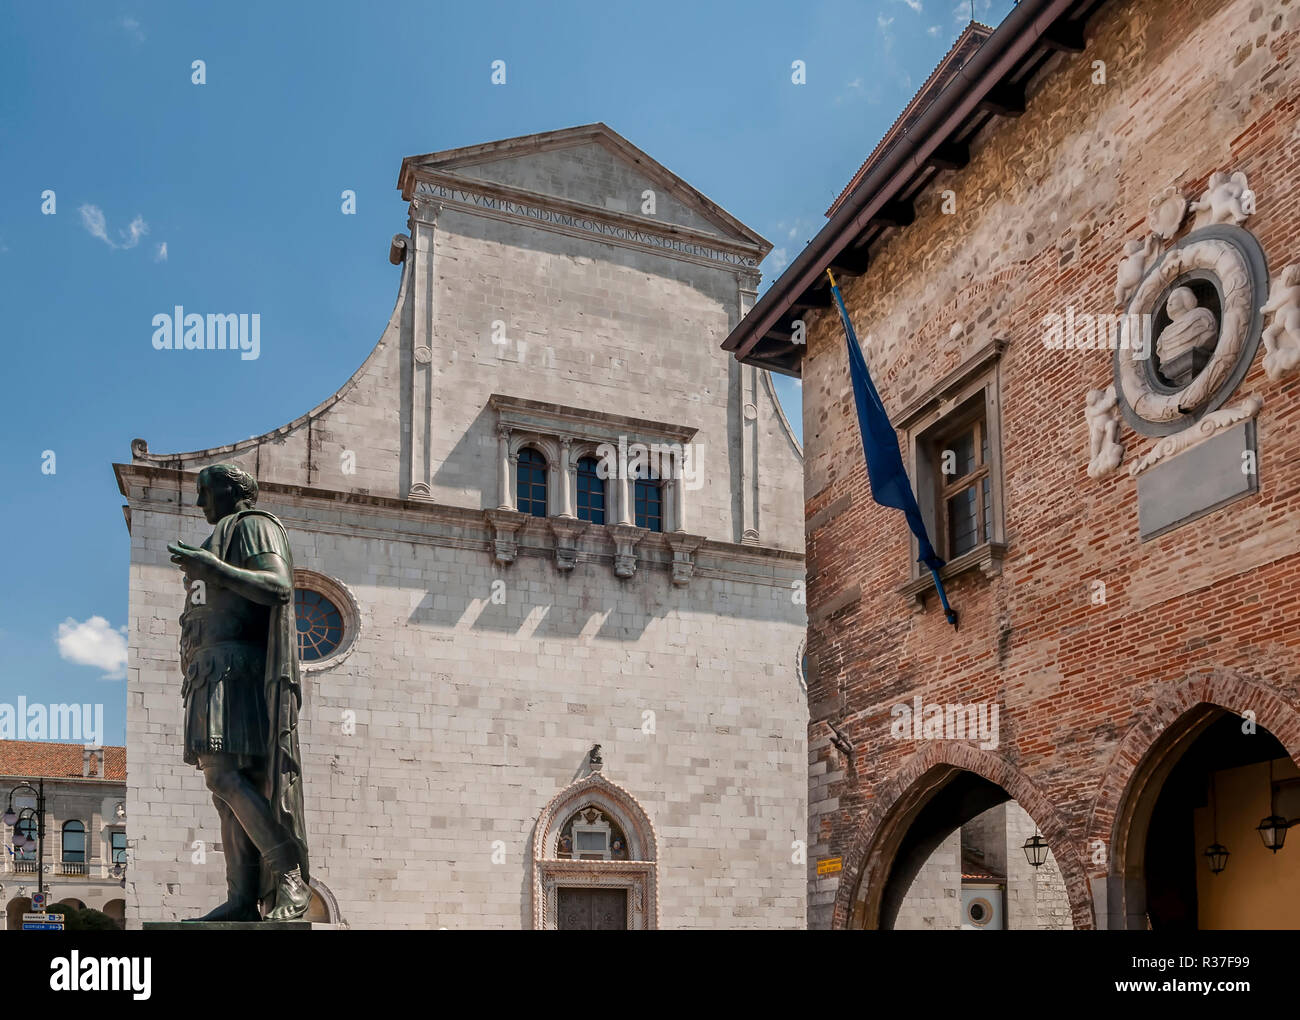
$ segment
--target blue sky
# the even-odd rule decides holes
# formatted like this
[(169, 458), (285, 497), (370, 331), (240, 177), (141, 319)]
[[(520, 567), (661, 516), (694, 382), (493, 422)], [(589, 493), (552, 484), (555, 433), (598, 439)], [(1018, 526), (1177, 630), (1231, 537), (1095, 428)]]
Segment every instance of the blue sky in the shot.
[[(391, 234), (405, 229), (406, 212), (394, 185), (403, 156), (602, 120), (775, 243), (763, 267), (765, 287), (821, 227), (824, 211), (970, 18), (970, 0), (614, 4), (510, 3), (324, 3), (303, 4), (0, 4), (0, 292), (7, 368), (1, 412), (5, 560), (0, 605), (0, 706), (18, 701), (104, 704), (105, 743), (122, 743), (125, 731), (124, 628), (127, 617), (129, 542), (111, 464), (129, 460), (130, 439), (144, 436), (155, 451), (186, 450), (236, 441), (294, 419), (342, 385), (370, 350), (390, 312), (399, 275), (386, 258)], [(250, 310), (262, 315), (262, 351), (257, 361), (173, 358), (152, 348), (152, 317), (179, 304), (198, 310)], [(996, 25), (1012, 7), (1010, 0), (975, 0), (977, 18)], [(792, 421), (799, 423), (797, 384), (778, 376), (778, 388)], [(356, 192), (356, 215), (340, 214), (342, 190)], [(807, 85), (790, 83), (795, 59), (806, 61)], [(506, 61), (506, 85), (489, 81), (494, 60)], [(205, 61), (206, 84), (191, 83), (194, 60)], [(45, 191), (54, 191), (55, 214), (41, 214)]]

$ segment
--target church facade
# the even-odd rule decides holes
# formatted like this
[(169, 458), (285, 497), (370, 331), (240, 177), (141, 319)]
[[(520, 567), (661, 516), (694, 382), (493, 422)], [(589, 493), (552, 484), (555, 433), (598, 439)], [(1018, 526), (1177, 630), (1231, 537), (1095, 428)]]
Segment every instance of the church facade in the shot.
[(806, 703), (802, 688), (803, 572), (802, 454), (765, 370), (737, 364), (717, 348), (754, 303), (766, 241), (609, 128), (599, 124), (406, 158), (398, 182), (410, 218), (388, 253), (400, 273), (396, 304), (377, 344), (341, 389), (300, 418), (255, 439), (186, 453), (156, 453), (135, 439), (130, 462), (115, 465), (131, 538), (127, 808), (132, 831), (127, 923), (198, 916), (224, 897), (224, 868), (216, 817), (200, 773), (182, 762), (178, 619), (185, 592), (165, 545), (177, 537), (196, 545), (209, 531), (193, 504), (196, 473), (211, 463), (238, 463), (259, 481), (259, 506), (280, 516), (292, 541), (304, 697), (300, 724), (315, 920), (364, 928), (802, 927), (805, 923)]
[[(1294, 187), (1300, 159), (1300, 8), (1251, 0), (1022, 0), (995, 30), (972, 25), (976, 46), (963, 39), (830, 209), (826, 225), (723, 344), (742, 362), (802, 376), (809, 587), (810, 927), (892, 928), (940, 917), (939, 907), (905, 898), (945, 845), (954, 892), (961, 830), (995, 806), (1014, 801), (1038, 828), (1001, 844), (1008, 866), (1058, 869), (1067, 913), (1054, 890), (1022, 917), (1032, 925), (1154, 930), (1300, 928), (1300, 818), (1300, 610), (1294, 597), (1300, 569), (1300, 401), (1300, 232)], [(828, 291), (834, 274), (897, 441), (959, 622), (950, 627), (902, 514), (873, 501), (851, 394), (845, 333)], [(988, 887), (1015, 877), (986, 861), (970, 871)]]

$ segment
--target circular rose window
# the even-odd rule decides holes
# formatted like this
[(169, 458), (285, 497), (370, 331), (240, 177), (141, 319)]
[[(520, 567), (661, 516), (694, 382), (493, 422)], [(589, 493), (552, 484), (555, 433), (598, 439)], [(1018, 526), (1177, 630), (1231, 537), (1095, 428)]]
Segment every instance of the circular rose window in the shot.
[(360, 623), (357, 605), (351, 593), (342, 583), (314, 571), (296, 569), (294, 597), (296, 632), (300, 664), (307, 670), (335, 665), (348, 655), (359, 633)]
[(343, 638), (343, 621), (341, 612), (328, 598), (316, 591), (300, 588), (295, 590), (295, 607), (299, 653), (300, 660), (310, 662), (326, 657), (338, 648)]

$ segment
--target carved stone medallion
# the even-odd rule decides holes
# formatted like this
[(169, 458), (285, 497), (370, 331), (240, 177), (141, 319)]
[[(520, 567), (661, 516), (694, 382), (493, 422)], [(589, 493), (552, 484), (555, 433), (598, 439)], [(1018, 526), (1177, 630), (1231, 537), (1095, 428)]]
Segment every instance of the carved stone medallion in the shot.
[(1153, 342), (1147, 350), (1143, 344), (1121, 345), (1114, 355), (1115, 387), (1124, 421), (1142, 435), (1165, 436), (1183, 431), (1224, 404), (1245, 376), (1259, 346), (1268, 286), (1267, 262), (1258, 241), (1247, 231), (1232, 224), (1216, 224), (1192, 232), (1157, 259), (1137, 285), (1127, 306), (1128, 315), (1150, 316)]

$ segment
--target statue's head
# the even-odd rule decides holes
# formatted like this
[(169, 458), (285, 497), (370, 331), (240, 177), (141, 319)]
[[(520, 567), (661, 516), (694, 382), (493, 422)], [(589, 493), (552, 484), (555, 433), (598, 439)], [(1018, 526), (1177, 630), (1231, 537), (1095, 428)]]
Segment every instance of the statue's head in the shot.
[(208, 523), (213, 524), (237, 510), (249, 508), (256, 503), (258, 492), (257, 482), (252, 475), (234, 464), (217, 464), (205, 468), (200, 472), (197, 483), (198, 497), (196, 504), (202, 509)]
[(1189, 287), (1177, 287), (1170, 294), (1167, 300), (1166, 310), (1171, 319), (1177, 319), (1197, 307), (1197, 299)]

